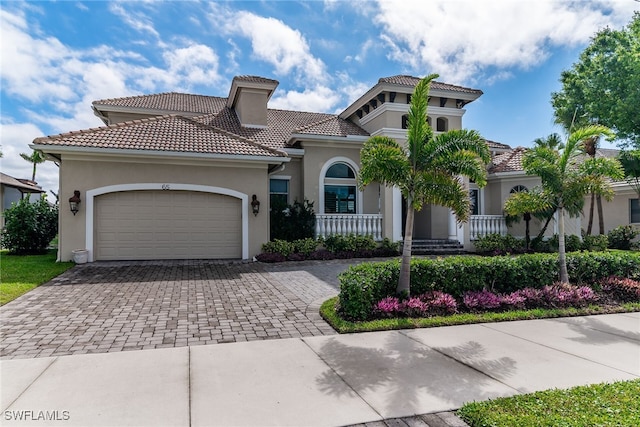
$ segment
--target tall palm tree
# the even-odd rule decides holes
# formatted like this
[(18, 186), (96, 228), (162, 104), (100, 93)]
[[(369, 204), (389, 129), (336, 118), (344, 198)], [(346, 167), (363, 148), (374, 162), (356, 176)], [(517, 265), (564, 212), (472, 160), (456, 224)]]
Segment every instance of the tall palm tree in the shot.
[[(594, 193), (591, 193), (588, 224), (586, 232), (587, 235), (591, 235), (592, 231), (594, 212), (594, 206), (597, 205), (597, 209), (599, 221), (599, 234), (604, 234), (604, 223), (602, 201), (602, 197)], [(599, 137), (595, 137), (584, 141), (583, 148), (583, 152), (591, 158), (595, 158), (596, 156), (599, 145)]]
[(357, 180), (360, 189), (373, 182), (398, 187), (407, 202), (407, 211), (400, 274), (397, 290), (398, 294), (410, 295), (410, 266), (414, 213), (428, 203), (450, 208), (460, 222), (468, 220), (470, 213), (470, 202), (468, 192), (462, 181), (461, 176), (467, 177), (472, 180), (480, 187), (486, 185), (486, 165), (490, 160), (490, 153), (487, 144), (477, 131), (463, 130), (453, 130), (434, 136), (431, 128), (427, 122), (427, 107), (430, 84), (438, 75), (432, 74), (421, 80), (414, 90), (409, 108), (407, 139), (406, 147), (389, 137), (375, 136), (365, 142), (361, 151), (361, 169)]
[(40, 151), (35, 150), (29, 155), (20, 152), (20, 156), (25, 160), (33, 164), (32, 177), (31, 181), (35, 182), (36, 172), (37, 165), (42, 163), (46, 161), (44, 154)]
[(574, 130), (569, 136), (564, 147), (561, 151), (545, 147), (537, 146), (528, 151), (523, 158), (523, 166), (526, 173), (530, 175), (536, 175), (540, 177), (542, 194), (556, 205), (558, 220), (559, 250), (559, 267), (560, 281), (564, 283), (569, 281), (566, 263), (564, 215), (567, 207), (572, 208), (584, 203), (584, 197), (591, 192), (599, 194), (608, 200), (613, 199), (613, 191), (607, 178), (620, 179), (624, 176), (620, 162), (615, 159), (601, 158), (589, 158), (583, 162), (577, 162), (577, 157), (584, 148), (585, 141), (605, 135), (612, 136), (612, 132), (609, 128), (599, 125), (590, 125)]
[(542, 138), (536, 138), (533, 142), (535, 147), (545, 147), (553, 149), (557, 149), (559, 150), (564, 148), (564, 144), (561, 137), (558, 133), (554, 133)]

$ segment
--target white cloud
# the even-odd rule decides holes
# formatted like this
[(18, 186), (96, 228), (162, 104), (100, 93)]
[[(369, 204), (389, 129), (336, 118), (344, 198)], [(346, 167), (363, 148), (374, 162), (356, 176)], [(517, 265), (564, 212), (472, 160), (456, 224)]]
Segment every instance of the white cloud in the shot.
[(446, 80), (455, 83), (478, 80), (489, 67), (526, 69), (539, 64), (548, 58), (551, 47), (576, 45), (586, 43), (596, 30), (607, 25), (619, 26), (629, 22), (635, 2), (618, 0), (606, 1), (575, 2), (552, 0), (527, 1), (515, 0), (501, 0), (481, 1), (469, 0), (430, 2), (415, 0), (396, 1), (380, 0), (374, 21), (383, 28), (382, 38), (390, 48), (390, 58), (402, 64), (409, 64), (416, 73), (437, 72)]
[(155, 29), (151, 20), (142, 13), (124, 9), (121, 3), (117, 2), (109, 2), (109, 10), (124, 21), (129, 26), (139, 32), (144, 33), (148, 33), (157, 38), (159, 38), (159, 34)]
[(219, 25), (221, 30), (228, 34), (238, 34), (249, 39), (252, 45), (252, 54), (255, 58), (270, 64), (274, 67), (276, 75), (282, 76), (294, 73), (299, 82), (306, 81), (312, 84), (320, 84), (327, 81), (326, 66), (322, 61), (311, 54), (309, 44), (301, 33), (275, 18), (267, 18), (245, 11), (233, 11), (219, 7), (219, 5), (212, 5), (213, 12), (211, 14), (210, 19), (213, 25)]
[(274, 97), (269, 101), (269, 108), (316, 112), (330, 112), (341, 99), (339, 95), (331, 89), (324, 86), (317, 86), (311, 89), (307, 89), (302, 92), (291, 90), (283, 94), (277, 92)]

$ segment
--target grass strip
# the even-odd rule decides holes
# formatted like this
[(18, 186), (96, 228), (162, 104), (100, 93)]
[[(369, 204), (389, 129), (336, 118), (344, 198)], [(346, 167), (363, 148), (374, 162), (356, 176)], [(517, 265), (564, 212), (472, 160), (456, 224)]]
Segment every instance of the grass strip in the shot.
[(635, 380), (575, 387), (567, 390), (556, 389), (480, 402), (467, 403), (458, 411), (458, 415), (472, 427), (507, 426), (530, 427), (547, 426), (580, 427), (603, 426), (640, 426), (640, 379)]
[(73, 262), (56, 262), (56, 250), (50, 250), (46, 254), (40, 255), (10, 255), (5, 251), (0, 251), (0, 305), (3, 305), (15, 299), (36, 287), (49, 281), (75, 265)]
[(440, 316), (425, 318), (402, 318), (384, 319), (356, 322), (349, 321), (341, 318), (336, 309), (338, 302), (337, 296), (326, 301), (321, 305), (320, 312), (321, 316), (339, 333), (349, 333), (420, 328), (436, 327), (480, 323), (565, 317), (640, 311), (640, 303), (626, 303), (616, 307), (594, 305), (578, 308), (516, 310), (504, 312), (462, 313), (445, 316)]

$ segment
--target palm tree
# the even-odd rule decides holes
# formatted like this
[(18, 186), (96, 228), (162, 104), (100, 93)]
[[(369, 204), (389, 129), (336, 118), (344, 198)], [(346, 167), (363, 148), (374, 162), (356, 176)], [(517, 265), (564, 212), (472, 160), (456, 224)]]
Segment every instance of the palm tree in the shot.
[(395, 186), (399, 188), (407, 203), (407, 209), (400, 275), (397, 288), (397, 294), (410, 295), (410, 269), (412, 238), (415, 211), (421, 209), (427, 203), (441, 205), (451, 209), (460, 223), (469, 219), (470, 211), (470, 203), (469, 196), (460, 176), (468, 177), (480, 187), (486, 185), (486, 165), (490, 160), (490, 153), (487, 144), (477, 131), (463, 130), (453, 130), (434, 136), (431, 128), (427, 122), (427, 107), (430, 84), (438, 75), (432, 74), (421, 80), (414, 89), (409, 108), (407, 140), (406, 147), (391, 138), (383, 136), (374, 136), (365, 142), (361, 151), (361, 169), (357, 180), (360, 189), (373, 182)]
[(35, 182), (36, 172), (37, 165), (42, 163), (46, 161), (44, 154), (40, 151), (34, 150), (30, 156), (24, 153), (20, 153), (20, 156), (25, 160), (33, 164), (32, 177), (31, 181)]
[(569, 280), (566, 263), (564, 214), (567, 207), (571, 209), (584, 203), (584, 197), (591, 192), (599, 194), (609, 201), (613, 198), (613, 191), (607, 178), (620, 179), (624, 176), (620, 163), (616, 159), (600, 158), (589, 158), (583, 162), (577, 162), (577, 158), (584, 149), (584, 143), (590, 139), (599, 137), (603, 135), (612, 136), (611, 130), (601, 125), (589, 125), (575, 130), (569, 135), (564, 148), (560, 151), (546, 147), (537, 146), (528, 151), (523, 158), (523, 166), (526, 173), (530, 175), (536, 175), (540, 177), (542, 194), (556, 206), (558, 219), (559, 249), (559, 265), (560, 281), (567, 284)]
[[(599, 234), (604, 234), (604, 223), (602, 201), (602, 197), (591, 192), (591, 199), (590, 203), (588, 224), (586, 232), (586, 235), (591, 235), (592, 231), (594, 212), (594, 206), (597, 205), (597, 209), (599, 220)], [(583, 148), (583, 152), (591, 158), (595, 158), (599, 144), (599, 137), (595, 137), (584, 141)]]
[(564, 148), (564, 144), (561, 137), (558, 133), (553, 133), (544, 138), (536, 138), (533, 142), (535, 147), (547, 147), (553, 149), (557, 149), (559, 150)]
[(528, 251), (530, 247), (530, 222), (532, 215), (538, 217), (542, 216), (550, 218), (553, 214), (553, 202), (549, 200), (540, 188), (534, 188), (530, 191), (520, 191), (511, 193), (505, 202), (504, 210), (507, 215), (518, 218), (522, 216), (525, 222), (525, 251)]

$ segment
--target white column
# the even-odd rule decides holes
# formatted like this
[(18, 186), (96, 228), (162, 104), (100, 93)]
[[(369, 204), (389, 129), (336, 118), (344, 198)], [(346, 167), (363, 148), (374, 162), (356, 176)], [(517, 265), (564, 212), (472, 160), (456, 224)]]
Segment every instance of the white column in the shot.
[(458, 240), (458, 234), (457, 227), (456, 218), (452, 210), (449, 210), (449, 214), (448, 233), (448, 239), (453, 240)]
[(393, 187), (392, 191), (393, 197), (392, 201), (393, 205), (393, 241), (396, 242), (402, 240), (402, 196), (400, 191), (398, 187)]

